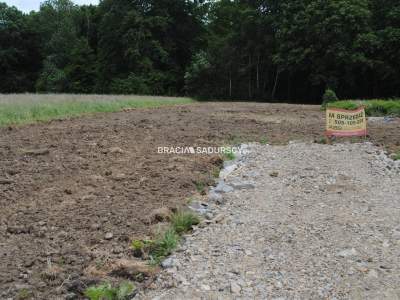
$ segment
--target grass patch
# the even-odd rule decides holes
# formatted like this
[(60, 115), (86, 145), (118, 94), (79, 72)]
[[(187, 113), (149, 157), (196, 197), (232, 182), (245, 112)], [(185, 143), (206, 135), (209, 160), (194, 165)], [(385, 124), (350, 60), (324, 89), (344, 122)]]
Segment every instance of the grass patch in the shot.
[(150, 264), (155, 265), (160, 263), (164, 259), (172, 253), (179, 243), (181, 235), (191, 230), (193, 226), (200, 223), (199, 217), (190, 211), (178, 211), (172, 215), (170, 227), (156, 236), (154, 240), (133, 240), (131, 244), (131, 249), (133, 250), (134, 256), (150, 259)]
[(124, 300), (128, 298), (134, 291), (136, 286), (129, 282), (125, 282), (120, 284), (120, 285), (116, 287), (112, 287), (111, 283), (106, 283), (101, 285), (95, 286), (90, 287), (86, 289), (84, 295), (91, 300)]
[(328, 139), (326, 137), (322, 137), (320, 138), (315, 140), (314, 142), (318, 144), (328, 144)]
[(362, 101), (348, 100), (333, 102), (328, 104), (328, 107), (335, 108), (348, 109), (350, 110), (355, 109), (361, 106), (365, 106), (366, 116), (391, 116), (400, 117), (400, 99), (396, 100), (368, 100)]
[(393, 158), (393, 160), (397, 161), (400, 160), (400, 151), (399, 151), (396, 153), (395, 154)]
[(234, 153), (230, 151), (229, 152), (225, 152), (223, 156), (224, 158), (224, 160), (229, 161), (234, 160), (236, 157)]
[(10, 95), (0, 95), (0, 126), (17, 125), (33, 123), (41, 121), (48, 121), (54, 119), (60, 119), (74, 117), (94, 113), (117, 112), (125, 109), (136, 108), (153, 108), (168, 105), (187, 104), (195, 102), (189, 98), (130, 96), (108, 96), (93, 95), (91, 99), (90, 95), (81, 96), (77, 95), (66, 96), (68, 95), (31, 95), (27, 94), (25, 98), (21, 95), (14, 95), (15, 99)]
[(164, 258), (171, 254), (178, 244), (180, 239), (179, 235), (175, 232), (174, 228), (168, 228), (164, 233), (159, 235), (154, 242), (150, 245), (149, 250), (150, 259), (153, 264), (157, 264), (161, 262)]
[(231, 145), (239, 145), (243, 143), (243, 138), (240, 136), (234, 134), (229, 136), (226, 142)]
[(269, 143), (268, 142), (267, 138), (264, 137), (260, 139), (260, 143), (261, 145), (265, 145)]
[(204, 194), (206, 189), (206, 184), (203, 182), (196, 181), (195, 183), (196, 189), (200, 194)]
[(176, 233), (181, 234), (182, 234), (191, 230), (193, 225), (196, 225), (200, 223), (200, 218), (199, 220), (198, 216), (191, 212), (183, 211), (178, 211), (172, 216), (171, 221), (172, 228), (174, 229)]
[(16, 296), (16, 300), (25, 300), (31, 298), (33, 295), (31, 291), (27, 289), (24, 288), (20, 290), (19, 291)]
[(214, 167), (211, 173), (211, 176), (214, 178), (219, 178), (221, 170), (222, 169), (218, 167)]

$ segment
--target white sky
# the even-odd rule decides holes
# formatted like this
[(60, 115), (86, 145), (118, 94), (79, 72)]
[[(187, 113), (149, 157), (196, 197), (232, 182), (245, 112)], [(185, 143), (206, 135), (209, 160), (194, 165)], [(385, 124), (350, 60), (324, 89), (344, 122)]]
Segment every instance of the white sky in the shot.
[[(39, 10), (40, 4), (42, 2), (44, 2), (44, 0), (0, 0), (0, 2), (4, 2), (8, 5), (17, 7), (20, 10), (25, 12), (29, 12), (33, 10)], [(98, 4), (99, 0), (73, 0), (74, 3), (79, 4)]]

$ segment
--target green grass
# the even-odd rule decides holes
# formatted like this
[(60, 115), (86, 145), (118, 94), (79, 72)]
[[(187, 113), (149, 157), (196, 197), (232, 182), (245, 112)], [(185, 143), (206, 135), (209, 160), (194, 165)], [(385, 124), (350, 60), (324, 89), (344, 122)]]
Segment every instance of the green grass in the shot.
[(322, 144), (327, 144), (328, 142), (327, 138), (326, 137), (322, 137), (320, 138), (315, 140), (315, 143)]
[(16, 300), (25, 300), (31, 298), (33, 296), (31, 291), (25, 288), (24, 288), (20, 290), (19, 291), (16, 296)]
[(236, 157), (234, 153), (232, 152), (228, 152), (224, 153), (224, 160), (229, 161), (234, 160)]
[(168, 228), (164, 233), (159, 235), (153, 243), (151, 244), (149, 253), (152, 263), (157, 264), (161, 262), (164, 258), (171, 254), (178, 244), (180, 239), (179, 235), (175, 232), (174, 228)]
[(265, 137), (264, 137), (260, 139), (260, 143), (261, 145), (265, 145), (268, 144), (268, 139)]
[(214, 167), (211, 172), (211, 176), (214, 178), (219, 178), (221, 170), (221, 168), (219, 167)]
[(157, 235), (154, 240), (134, 240), (131, 244), (131, 250), (141, 253), (143, 257), (149, 257), (151, 265), (156, 265), (172, 253), (178, 245), (180, 240), (181, 235), (191, 230), (193, 226), (200, 223), (199, 217), (190, 211), (179, 210), (172, 215), (171, 219), (171, 223), (168, 228)]
[(116, 112), (124, 109), (135, 108), (153, 108), (167, 105), (186, 104), (193, 103), (194, 99), (186, 98), (160, 97), (138, 96), (76, 95), (0, 95), (0, 126), (28, 124), (37, 122), (74, 117), (94, 113)]
[(132, 294), (136, 287), (131, 283), (125, 282), (120, 284), (120, 285), (116, 287), (112, 287), (111, 283), (105, 283), (101, 285), (96, 286), (92, 286), (86, 289), (84, 294), (88, 299), (93, 300), (124, 300), (128, 298)]
[(206, 184), (203, 182), (197, 181), (195, 182), (196, 190), (201, 194), (205, 193), (206, 188)]
[(396, 153), (395, 154), (393, 158), (393, 160), (397, 161), (400, 160), (400, 151), (399, 151)]
[(182, 234), (192, 229), (192, 226), (195, 225), (199, 224), (200, 221), (197, 215), (193, 214), (192, 212), (184, 211), (178, 211), (172, 216), (171, 221), (172, 228), (174, 229), (176, 233), (181, 234)]
[(328, 107), (346, 109), (355, 109), (362, 105), (366, 106), (365, 107), (367, 117), (368, 116), (393, 116), (400, 117), (400, 99), (396, 100), (370, 100), (362, 101), (348, 100), (333, 102), (328, 104)]

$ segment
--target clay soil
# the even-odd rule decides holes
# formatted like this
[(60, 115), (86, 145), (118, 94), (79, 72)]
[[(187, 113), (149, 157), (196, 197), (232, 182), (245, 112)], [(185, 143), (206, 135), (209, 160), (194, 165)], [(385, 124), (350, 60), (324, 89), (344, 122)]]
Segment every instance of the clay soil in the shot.
[[(190, 197), (200, 197), (197, 186), (213, 184), (213, 175), (220, 162), (215, 155), (183, 155), (158, 153), (158, 147), (199, 146), (218, 146), (242, 142), (267, 141), (274, 144), (284, 144), (291, 140), (314, 141), (323, 137), (324, 127), (324, 113), (316, 106), (251, 103), (200, 103), (196, 104), (153, 109), (133, 110), (117, 113), (101, 114), (67, 120), (59, 120), (33, 125), (0, 129), (0, 299), (61, 299), (78, 295), (89, 284), (105, 280), (133, 280), (140, 287), (150, 283), (152, 273), (126, 271), (134, 259), (129, 246), (132, 239), (150, 237), (156, 232), (157, 222), (154, 218), (154, 210), (163, 207), (173, 209), (185, 205)], [(369, 125), (369, 140), (392, 151), (400, 150), (400, 120), (389, 122), (374, 122)], [(124, 272), (113, 264), (125, 265)]]

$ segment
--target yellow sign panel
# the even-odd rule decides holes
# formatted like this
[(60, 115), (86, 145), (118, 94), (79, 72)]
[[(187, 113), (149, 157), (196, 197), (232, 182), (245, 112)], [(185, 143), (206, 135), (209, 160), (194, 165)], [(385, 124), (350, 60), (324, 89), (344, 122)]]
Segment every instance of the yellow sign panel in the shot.
[(327, 136), (365, 136), (367, 133), (366, 119), (365, 110), (363, 106), (355, 110), (348, 110), (333, 108), (327, 108), (326, 113), (327, 130), (326, 132)]

